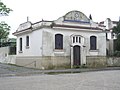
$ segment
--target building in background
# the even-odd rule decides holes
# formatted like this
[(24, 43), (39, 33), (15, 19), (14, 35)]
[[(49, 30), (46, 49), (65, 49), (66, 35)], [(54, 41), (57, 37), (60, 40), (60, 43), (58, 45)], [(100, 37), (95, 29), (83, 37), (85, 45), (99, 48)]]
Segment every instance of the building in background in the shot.
[(100, 24), (106, 26), (106, 37), (107, 41), (106, 39), (107, 51), (107, 55), (108, 55), (112, 56), (114, 53), (114, 40), (118, 38), (116, 36), (113, 32), (113, 29), (116, 25), (117, 27), (118, 21), (113, 21), (109, 18), (108, 18), (104, 21), (100, 22)]
[(14, 38), (11, 38), (7, 39), (3, 40), (5, 39), (0, 40), (3, 42), (1, 42), (0, 51), (0, 63), (4, 63), (17, 64), (15, 62), (16, 48), (16, 39)]

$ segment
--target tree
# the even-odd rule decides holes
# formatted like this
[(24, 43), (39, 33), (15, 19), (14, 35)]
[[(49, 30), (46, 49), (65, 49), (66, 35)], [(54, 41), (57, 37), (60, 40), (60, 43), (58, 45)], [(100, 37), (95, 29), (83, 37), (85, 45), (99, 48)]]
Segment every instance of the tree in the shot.
[(1, 22), (0, 25), (0, 39), (4, 39), (8, 38), (9, 33), (10, 29), (10, 26), (7, 26), (9, 25), (4, 22)]
[(1, 0), (0, 1), (0, 14), (4, 15), (8, 15), (10, 12), (11, 11), (13, 10), (11, 9), (6, 7), (6, 5), (2, 2), (1, 1)]
[(116, 25), (113, 29), (113, 33), (115, 33), (116, 37), (118, 38), (114, 40), (114, 48), (115, 54), (114, 52), (115, 56), (120, 56), (120, 20), (117, 25), (117, 27)]
[[(3, 22), (1, 22), (0, 25), (0, 47), (2, 43), (1, 44), (2, 39), (4, 39), (8, 38), (9, 33), (10, 29), (10, 27), (7, 23)], [(13, 11), (9, 8), (7, 7), (6, 6), (2, 1), (1, 3), (1, 0), (0, 1), (0, 15), (2, 16), (6, 16), (11, 12), (9, 11)]]

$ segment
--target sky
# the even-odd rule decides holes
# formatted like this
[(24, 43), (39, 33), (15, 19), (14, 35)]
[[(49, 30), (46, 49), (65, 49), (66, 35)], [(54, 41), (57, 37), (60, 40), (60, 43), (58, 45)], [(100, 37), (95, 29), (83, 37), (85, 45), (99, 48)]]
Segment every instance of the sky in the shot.
[(55, 20), (62, 16), (63, 16), (68, 12), (73, 10), (77, 10), (83, 12), (88, 18), (91, 13), (93, 21), (98, 22), (103, 21), (107, 18), (109, 18), (114, 21), (118, 21), (119, 19), (120, 13), (119, 8), (120, 10), (120, 0), (1, 0), (3, 3), (7, 5), (7, 7), (11, 8), (13, 11), (8, 15), (10, 16), (2, 16), (0, 17), (0, 21), (4, 21), (10, 25), (11, 27), (11, 29), (9, 37), (15, 37), (11, 34), (16, 31), (19, 26), (19, 24), (23, 23), (27, 21), (27, 17), (29, 17), (29, 21), (33, 22), (32, 23), (43, 20), (51, 20), (49, 21)]

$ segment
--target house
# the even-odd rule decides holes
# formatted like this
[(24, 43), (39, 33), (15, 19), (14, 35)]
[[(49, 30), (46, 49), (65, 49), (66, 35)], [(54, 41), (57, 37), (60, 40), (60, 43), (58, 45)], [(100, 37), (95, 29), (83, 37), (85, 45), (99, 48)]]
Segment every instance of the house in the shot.
[(104, 21), (100, 22), (100, 26), (101, 25), (107, 26), (105, 27), (106, 29), (106, 39), (107, 37), (106, 43), (107, 55), (111, 55), (109, 56), (113, 55), (114, 51), (114, 40), (118, 38), (116, 36), (114, 32), (113, 34), (113, 29), (116, 25), (117, 27), (118, 21), (113, 21), (109, 18), (108, 18)]
[(17, 49), (16, 54), (17, 52), (16, 60), (16, 64), (18, 65), (43, 69), (49, 69), (62, 67), (60, 68), (73, 68), (74, 66), (87, 65), (89, 66), (94, 64), (94, 62), (96, 62), (103, 66), (106, 62), (106, 33), (105, 26), (101, 24), (94, 22), (90, 19), (83, 13), (79, 11), (71, 11), (54, 21), (48, 21), (44, 20), (34, 23), (30, 23), (32, 22), (28, 21), (19, 25), (18, 29), (13, 34), (18, 37), (17, 38)]

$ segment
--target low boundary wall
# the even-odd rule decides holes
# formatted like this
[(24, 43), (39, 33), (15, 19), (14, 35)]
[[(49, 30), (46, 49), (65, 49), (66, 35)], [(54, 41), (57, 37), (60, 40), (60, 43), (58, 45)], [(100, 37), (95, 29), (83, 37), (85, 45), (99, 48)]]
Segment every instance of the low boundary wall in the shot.
[(113, 66), (120, 66), (120, 57), (113, 57), (99, 56), (87, 56), (86, 61), (86, 65), (89, 67), (100, 67)]

